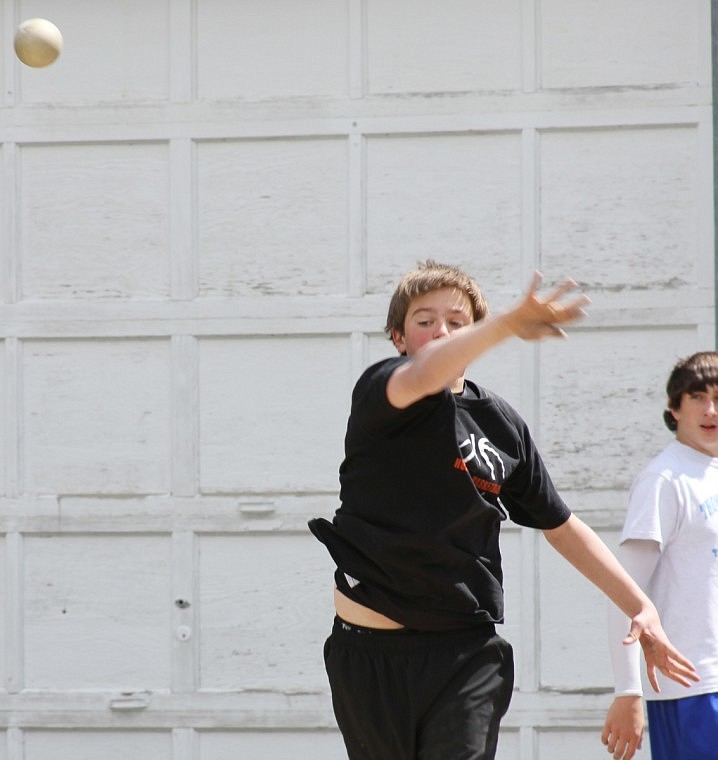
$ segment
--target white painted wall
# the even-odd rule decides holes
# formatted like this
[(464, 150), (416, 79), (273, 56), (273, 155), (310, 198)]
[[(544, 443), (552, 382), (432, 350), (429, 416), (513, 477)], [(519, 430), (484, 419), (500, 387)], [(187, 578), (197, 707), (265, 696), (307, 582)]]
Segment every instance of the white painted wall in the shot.
[[(0, 334), (0, 610), (0, 760), (343, 758), (333, 720), (320, 651), (331, 622), (331, 562), (305, 528), (309, 516), (331, 515), (337, 504), (337, 475), (351, 386), (365, 365), (391, 352), (381, 332), (391, 287), (403, 271), (428, 255), (463, 265), (480, 279), (495, 309), (511, 303), (538, 267), (550, 281), (573, 275), (593, 299), (589, 318), (562, 343), (503, 346), (471, 370), (474, 377), (510, 399), (529, 420), (555, 479), (570, 504), (614, 546), (630, 479), (669, 438), (660, 420), (664, 381), (676, 358), (714, 345), (710, 4), (692, 0), (443, 0), (115, 0), (0, 0)], [(601, 597), (529, 531), (507, 526), (503, 541), (508, 602), (505, 634), (517, 648), (517, 689), (502, 735), (500, 760), (604, 758), (598, 737), (611, 686)], [(50, 17), (65, 33), (65, 51), (48, 69), (30, 70), (16, 62), (10, 41), (17, 22), (33, 16)]]

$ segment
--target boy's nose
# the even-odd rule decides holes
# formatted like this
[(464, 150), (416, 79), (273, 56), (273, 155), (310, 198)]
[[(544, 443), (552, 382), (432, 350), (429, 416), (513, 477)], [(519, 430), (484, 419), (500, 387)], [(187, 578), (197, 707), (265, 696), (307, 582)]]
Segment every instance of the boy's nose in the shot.
[(444, 337), (449, 335), (448, 327), (443, 320), (439, 320), (436, 324), (434, 332), (434, 338)]

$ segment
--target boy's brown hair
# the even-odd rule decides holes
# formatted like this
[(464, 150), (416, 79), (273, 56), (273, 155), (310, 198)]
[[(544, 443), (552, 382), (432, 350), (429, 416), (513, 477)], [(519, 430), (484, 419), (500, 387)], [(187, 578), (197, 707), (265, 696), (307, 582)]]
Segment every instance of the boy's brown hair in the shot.
[(706, 390), (708, 386), (718, 386), (718, 352), (709, 351), (707, 352), (699, 352), (678, 361), (674, 367), (667, 382), (666, 389), (668, 399), (667, 408), (663, 414), (664, 423), (674, 433), (677, 429), (677, 423), (670, 410), (679, 410), (683, 394)]
[(411, 300), (418, 296), (446, 287), (459, 289), (466, 294), (472, 304), (473, 319), (476, 323), (488, 315), (488, 305), (476, 281), (456, 266), (444, 264), (429, 259), (419, 264), (417, 268), (406, 273), (399, 282), (390, 301), (385, 328), (385, 332), (390, 336), (393, 329), (403, 334), (405, 321)]

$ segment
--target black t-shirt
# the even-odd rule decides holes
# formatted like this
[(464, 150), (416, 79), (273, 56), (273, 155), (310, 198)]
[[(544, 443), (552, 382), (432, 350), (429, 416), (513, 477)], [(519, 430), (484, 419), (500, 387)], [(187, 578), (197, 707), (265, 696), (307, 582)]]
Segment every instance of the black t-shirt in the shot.
[(571, 514), (554, 487), (524, 421), (506, 401), (471, 383), (461, 396), (446, 390), (421, 400), (402, 411), (391, 406), (386, 398), (387, 379), (406, 356), (382, 361), (366, 370), (355, 386), (345, 441), (345, 458), (340, 468), (341, 505), (331, 522), (318, 518), (308, 523), (313, 534), (326, 545), (338, 568), (335, 577), (338, 588), (348, 597), (413, 629), (444, 630), (504, 620), (499, 528), (507, 513), (516, 524), (543, 529), (559, 527)]

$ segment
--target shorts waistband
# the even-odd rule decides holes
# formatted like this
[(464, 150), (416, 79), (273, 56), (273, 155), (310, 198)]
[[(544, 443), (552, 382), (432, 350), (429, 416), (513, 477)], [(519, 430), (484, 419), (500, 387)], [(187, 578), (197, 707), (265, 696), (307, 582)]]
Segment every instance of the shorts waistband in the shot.
[(358, 647), (366, 649), (385, 649), (395, 647), (399, 649), (411, 648), (437, 644), (446, 645), (461, 645), (465, 643), (475, 643), (482, 639), (487, 640), (496, 635), (495, 625), (491, 623), (483, 623), (469, 628), (465, 628), (441, 631), (420, 631), (408, 628), (392, 629), (384, 629), (368, 628), (351, 624), (336, 616), (331, 634), (335, 641), (347, 643), (354, 647)]

